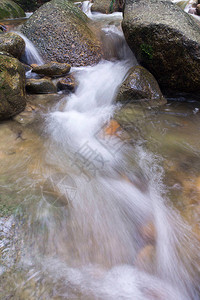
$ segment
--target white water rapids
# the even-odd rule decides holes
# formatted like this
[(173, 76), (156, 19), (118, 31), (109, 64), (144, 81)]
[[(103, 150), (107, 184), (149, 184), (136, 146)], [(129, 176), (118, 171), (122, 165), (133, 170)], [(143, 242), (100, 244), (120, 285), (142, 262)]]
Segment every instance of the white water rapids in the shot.
[[(103, 29), (114, 50), (107, 54), (109, 58), (114, 55), (113, 59), (101, 61), (97, 66), (76, 68), (72, 70), (79, 84), (74, 94), (67, 96), (55, 106), (53, 110), (46, 115), (46, 133), (48, 137), (48, 150), (44, 158), (55, 172), (72, 176), (76, 186), (76, 195), (68, 205), (55, 209), (42, 198), (36, 210), (30, 212), (27, 242), (30, 242), (30, 251), (25, 252), (22, 262), (25, 268), (29, 268), (27, 282), (33, 278), (40, 283), (45, 277), (50, 282), (54, 292), (52, 297), (43, 299), (53, 299), (58, 296), (62, 299), (137, 300), (194, 300), (199, 299), (197, 270), (199, 256), (196, 242), (191, 237), (190, 229), (181, 219), (178, 213), (169, 206), (164, 185), (162, 181), (163, 170), (159, 163), (161, 158), (151, 153), (138, 143), (133, 147), (127, 141), (116, 136), (105, 138), (104, 133), (114, 115), (116, 108), (114, 101), (119, 86), (125, 77), (128, 70), (136, 62), (125, 42), (122, 33), (112, 24)], [(155, 241), (146, 240), (141, 230), (151, 223), (155, 228)], [(57, 186), (57, 191), (63, 194), (62, 187)], [(133, 159), (136, 164), (130, 164)], [(138, 172), (143, 173), (139, 178)], [(22, 246), (25, 248), (26, 240)]]
[[(198, 299), (195, 293), (195, 280), (192, 274), (193, 256), (196, 252), (189, 240), (189, 232), (187, 226), (183, 224), (179, 216), (171, 209), (167, 207), (162, 182), (162, 173), (155, 158), (139, 146), (131, 152), (137, 157), (138, 165), (142, 169), (144, 177), (148, 179), (148, 184), (144, 181), (140, 183), (142, 190), (134, 185), (134, 181), (127, 181), (125, 177), (130, 174), (134, 177), (134, 167), (130, 171), (125, 153), (131, 155), (129, 147), (120, 140), (110, 139), (105, 144), (97, 133), (102, 131), (107, 121), (112, 118), (114, 111), (116, 107), (113, 102), (118, 87), (131, 65), (130, 60), (125, 60), (126, 54), (123, 59), (114, 62), (104, 61), (93, 67), (80, 68), (77, 77), (79, 84), (78, 88), (74, 94), (67, 98), (67, 102), (62, 109), (49, 114), (47, 130), (53, 140), (64, 152), (71, 153), (70, 158), (78, 173), (74, 178), (78, 187), (76, 196), (72, 203), (70, 214), (71, 220), (62, 225), (63, 234), (56, 237), (56, 243), (62, 245), (62, 249), (57, 249), (58, 253), (67, 251), (68, 246), (67, 236), (71, 240), (75, 254), (67, 258), (67, 264), (58, 259), (44, 262), (45, 270), (54, 276), (58, 280), (65, 280), (66, 284), (73, 285), (83, 293), (83, 299), (134, 299), (138, 300), (155, 299), (178, 299), (182, 300), (191, 299)], [(156, 242), (153, 252), (155, 258), (153, 263), (147, 261), (145, 266), (138, 264), (139, 254), (145, 243), (140, 233), (141, 227), (151, 222), (156, 226)], [(77, 168), (76, 156), (72, 153), (79, 153), (82, 158)], [(95, 174), (89, 168), (85, 164), (96, 167)], [(49, 236), (55, 236), (57, 230), (53, 228)], [(66, 242), (62, 240), (66, 233)], [(74, 266), (70, 269), (68, 264)], [(53, 155), (51, 149), (51, 160)], [(90, 150), (91, 155), (87, 157)], [(122, 147), (118, 147), (121, 142)], [(88, 178), (92, 180), (88, 182)]]

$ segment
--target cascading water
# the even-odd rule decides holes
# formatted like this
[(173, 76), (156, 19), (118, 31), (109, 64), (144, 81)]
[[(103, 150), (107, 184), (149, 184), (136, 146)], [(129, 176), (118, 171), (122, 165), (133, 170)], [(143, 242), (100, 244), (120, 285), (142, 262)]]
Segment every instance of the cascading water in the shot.
[(21, 59), (23, 62), (29, 65), (34, 64), (40, 65), (44, 64), (44, 62), (42, 58), (37, 50), (31, 41), (25, 36), (20, 32), (15, 32), (22, 37), (25, 42), (25, 52), (22, 58)]
[[(163, 170), (160, 164), (161, 158), (146, 150), (142, 143), (135, 141), (134, 145), (128, 142), (126, 135), (119, 136), (109, 130), (113, 120), (117, 107), (113, 103), (118, 88), (132, 64), (136, 62), (117, 28), (112, 25), (102, 29), (115, 49), (107, 54), (109, 60), (102, 61), (96, 66), (76, 68), (72, 69), (79, 84), (75, 93), (62, 99), (46, 117), (46, 145), (43, 160), (47, 162), (47, 167), (40, 172), (45, 181), (51, 176), (51, 183), (55, 188), (53, 197), (62, 197), (61, 207), (54, 207), (55, 203), (48, 199), (48, 193), (43, 194), (35, 205), (34, 200), (26, 208), (27, 228), (21, 240), (23, 243), (20, 267), (26, 271), (26, 279), (19, 289), (34, 281), (35, 287), (42, 286), (40, 295), (33, 299), (76, 299), (91, 300), (95, 299), (108, 300), (116, 299), (157, 300), (199, 300), (198, 291), (198, 262), (199, 258), (198, 245), (192, 238), (189, 227), (184, 224), (179, 215), (168, 203), (165, 188), (162, 182)], [(62, 180), (56, 181), (56, 173), (64, 179), (69, 176), (74, 184), (75, 196), (71, 196), (64, 191), (71, 186), (62, 185)], [(52, 287), (49, 294), (45, 285)], [(43, 179), (39, 178), (37, 184), (40, 186)], [(53, 187), (49, 186), (49, 195)], [(156, 229), (148, 232), (151, 227)]]
[(92, 16), (91, 9), (92, 3), (89, 1), (83, 1), (82, 6), (82, 11), (87, 15), (89, 16), (87, 17), (91, 17)]

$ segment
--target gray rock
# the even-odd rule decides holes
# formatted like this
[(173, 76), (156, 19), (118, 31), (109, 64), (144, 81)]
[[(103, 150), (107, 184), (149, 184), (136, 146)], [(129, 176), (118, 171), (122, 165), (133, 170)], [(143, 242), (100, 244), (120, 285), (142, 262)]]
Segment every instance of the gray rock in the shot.
[(187, 92), (200, 92), (200, 78), (199, 74), (200, 64), (200, 30), (193, 18), (176, 5), (168, 1), (162, 0), (127, 0), (125, 5), (124, 14), (124, 18), (122, 24), (123, 31), (128, 45), (135, 54), (139, 62), (151, 72), (155, 76), (161, 88)]
[(2, 52), (6, 52), (19, 59), (20, 59), (25, 50), (25, 43), (22, 37), (15, 33), (9, 32), (8, 33), (0, 34), (0, 51)]
[(146, 101), (153, 104), (154, 105), (161, 105), (166, 103), (166, 101), (161, 92), (158, 84), (156, 80), (151, 73), (141, 66), (134, 66), (129, 70), (128, 75), (124, 82), (122, 84), (119, 90), (118, 96), (117, 97), (117, 101), (126, 102), (137, 102), (141, 100)]
[(52, 0), (41, 7), (28, 19), (22, 27), (21, 30), (35, 45), (38, 49), (46, 62), (54, 61), (61, 62), (65, 62), (73, 66), (92, 65), (90, 64), (98, 63), (102, 56), (102, 53), (100, 43), (93, 32), (90, 27), (91, 21), (78, 7), (66, 0)]
[(60, 77), (70, 72), (71, 67), (69, 64), (63, 63), (54, 62), (50, 62), (50, 63), (39, 66), (37, 66), (33, 67), (32, 71), (38, 74), (46, 76), (55, 77)]
[(26, 104), (25, 89), (25, 72), (23, 67), (20, 62), (16, 59), (8, 56), (0, 55), (0, 121), (11, 117), (24, 110)]
[(44, 78), (42, 79), (28, 79), (26, 85), (26, 90), (28, 93), (35, 94), (45, 94), (56, 93), (57, 90), (55, 86), (51, 80), (49, 79)]

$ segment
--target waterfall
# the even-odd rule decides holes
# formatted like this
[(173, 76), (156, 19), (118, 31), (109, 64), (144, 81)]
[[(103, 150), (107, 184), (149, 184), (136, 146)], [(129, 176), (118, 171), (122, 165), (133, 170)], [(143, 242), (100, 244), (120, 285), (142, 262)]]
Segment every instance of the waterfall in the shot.
[(92, 3), (89, 1), (83, 1), (82, 6), (82, 11), (89, 17), (93, 16), (92, 15), (91, 10)]
[(82, 2), (82, 6), (81, 8), (84, 13), (90, 18), (94, 20), (103, 20), (101, 19), (108, 20), (120, 20), (121, 22), (122, 18), (122, 13), (120, 12), (115, 12), (111, 14), (105, 14), (97, 12), (91, 12), (92, 3), (89, 1), (84, 1)]
[(15, 32), (19, 35), (24, 39), (25, 43), (25, 52), (23, 56), (22, 57), (22, 61), (27, 64), (29, 65), (34, 64), (40, 65), (44, 64), (44, 62), (38, 51), (31, 41), (24, 35), (20, 32)]

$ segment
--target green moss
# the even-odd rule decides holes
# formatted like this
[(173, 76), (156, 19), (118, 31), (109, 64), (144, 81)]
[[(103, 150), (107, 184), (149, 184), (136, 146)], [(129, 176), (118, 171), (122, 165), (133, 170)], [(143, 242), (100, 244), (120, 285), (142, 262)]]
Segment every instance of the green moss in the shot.
[(11, 215), (15, 212), (16, 208), (17, 207), (10, 206), (12, 205), (0, 204), (0, 217), (7, 217)]
[(149, 58), (147, 59), (152, 59), (153, 57), (153, 49), (151, 45), (143, 43), (143, 44), (140, 45), (140, 47), (142, 54), (146, 56), (147, 57)]
[[(79, 8), (72, 3), (68, 1), (63, 0), (59, 0), (61, 1), (59, 2), (56, 0), (54, 1), (54, 5), (58, 7), (59, 8), (63, 9), (67, 11), (69, 11), (78, 18), (84, 21), (85, 22), (89, 21), (88, 20), (88, 17), (84, 14), (83, 13)], [(53, 1), (52, 2), (53, 4)]]
[(11, 0), (0, 0), (0, 18), (1, 20), (9, 18), (16, 18), (25, 17), (25, 13), (24, 13), (23, 9), (14, 2)]
[(109, 10), (111, 14), (114, 10), (114, 7), (113, 7), (116, 1), (115, 0), (111, 0), (111, 1), (110, 5)]

